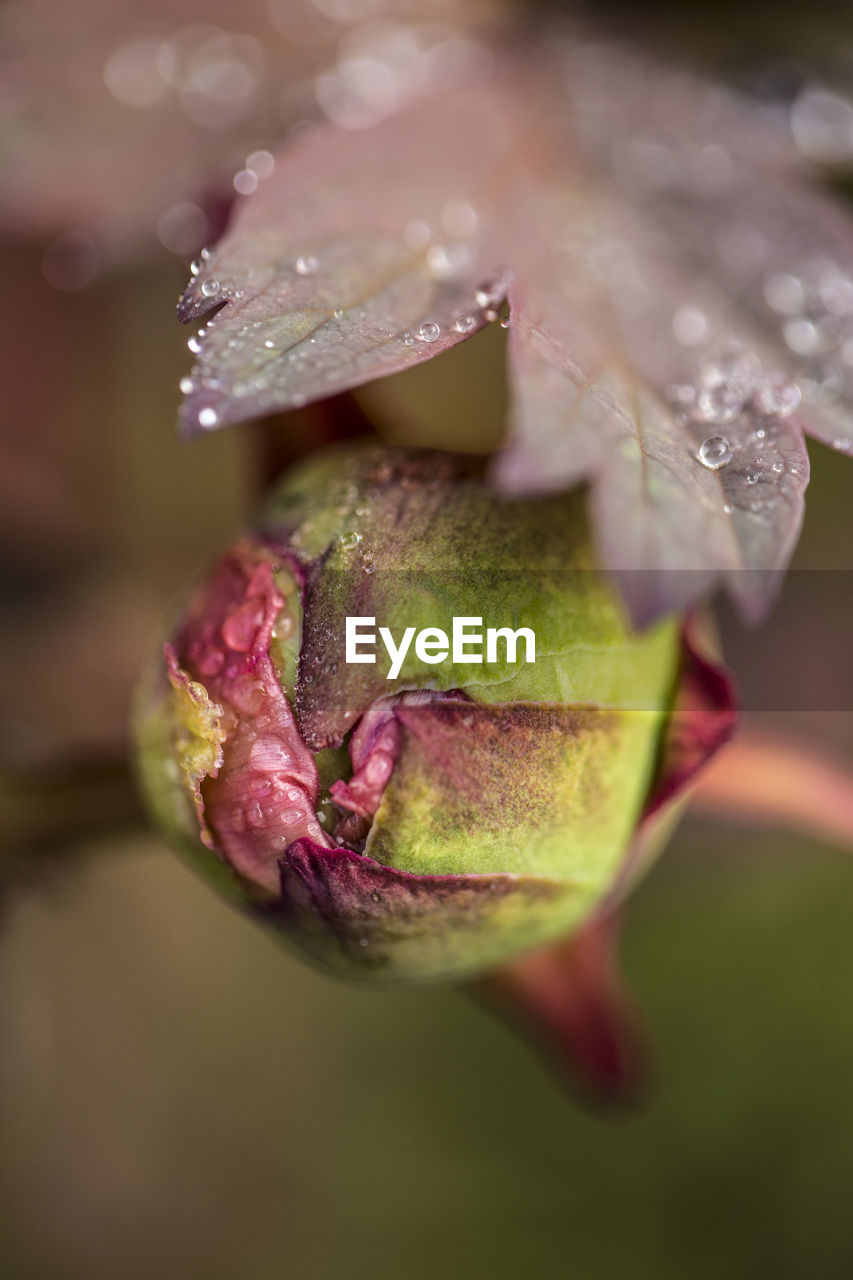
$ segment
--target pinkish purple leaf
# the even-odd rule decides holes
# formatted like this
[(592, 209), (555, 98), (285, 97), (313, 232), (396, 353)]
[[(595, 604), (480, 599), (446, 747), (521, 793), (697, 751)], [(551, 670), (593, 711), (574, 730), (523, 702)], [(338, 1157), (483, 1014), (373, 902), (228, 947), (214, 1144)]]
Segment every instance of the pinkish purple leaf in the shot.
[(844, 451), (853, 385), (853, 230), (829, 196), (820, 192), (780, 115), (627, 52), (556, 39), (513, 54), (495, 48), (489, 66), (462, 91), (427, 97), (357, 139), (340, 132), (314, 136), (279, 159), (276, 178), (252, 198), (180, 303), (184, 320), (227, 302), (206, 328), (182, 419), (185, 429), (208, 428), (321, 397), (438, 354), (495, 315), (492, 296), (478, 285), (496, 274), (510, 291), (510, 442), (494, 469), (496, 485), (512, 493), (556, 491), (587, 481), (598, 546), (638, 625), (689, 604), (723, 578), (747, 616), (759, 617), (772, 600), (799, 533), (809, 472), (803, 427)]
[(178, 308), (184, 322), (226, 304), (190, 345), (199, 351), (181, 421), (187, 432), (242, 420), (275, 409), (290, 408), (426, 360), (482, 328), (505, 293), (494, 231), (503, 194), (498, 179), (508, 171), (518, 140), (503, 118), (497, 92), (484, 90), (449, 94), (419, 103), (389, 122), (357, 135), (328, 131), (294, 146), (279, 159), (274, 176), (240, 210), (233, 226), (191, 282)]

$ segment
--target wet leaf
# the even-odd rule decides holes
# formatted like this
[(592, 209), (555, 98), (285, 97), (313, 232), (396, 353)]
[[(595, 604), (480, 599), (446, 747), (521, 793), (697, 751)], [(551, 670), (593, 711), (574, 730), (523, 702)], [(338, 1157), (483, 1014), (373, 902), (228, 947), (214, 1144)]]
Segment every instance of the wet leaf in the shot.
[[(851, 225), (820, 186), (789, 132), (787, 117), (624, 50), (543, 38), (519, 53), (498, 49), (464, 91), (428, 97), (358, 138), (326, 133), (281, 156), (275, 180), (246, 202), (233, 228), (187, 290), (179, 311), (186, 320), (226, 301), (204, 336), (182, 420), (186, 429), (208, 428), (325, 395), (433, 356), (494, 316), (503, 289), (478, 289), (478, 283), (500, 271), (511, 305), (509, 442), (493, 473), (498, 487), (514, 493), (559, 491), (586, 480), (599, 552), (617, 578), (636, 624), (684, 607), (723, 578), (746, 615), (757, 618), (770, 605), (800, 531), (808, 473), (803, 428), (845, 452), (853, 381), (853, 239)], [(450, 233), (454, 215), (471, 228)]]
[(520, 140), (495, 91), (485, 89), (422, 102), (365, 134), (325, 133), (290, 149), (257, 197), (246, 201), (229, 232), (192, 281), (179, 306), (179, 317), (187, 322), (226, 302), (224, 309), (206, 324), (198, 356), (180, 421), (191, 432), (299, 405), (428, 359), (480, 329), (505, 293), (495, 235), (503, 183)]

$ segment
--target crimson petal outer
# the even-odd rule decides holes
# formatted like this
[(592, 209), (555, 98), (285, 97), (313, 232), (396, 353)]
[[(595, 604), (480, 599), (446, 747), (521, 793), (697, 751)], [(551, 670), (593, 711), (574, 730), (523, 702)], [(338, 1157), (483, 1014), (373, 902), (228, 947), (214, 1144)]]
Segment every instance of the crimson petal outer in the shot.
[[(452, 971), (488, 966), (490, 957), (506, 952), (508, 933), (517, 933), (520, 939), (534, 930), (540, 915), (550, 916), (558, 898), (571, 892), (572, 887), (550, 879), (509, 875), (418, 875), (400, 871), (343, 848), (328, 849), (307, 838), (294, 842), (280, 861), (281, 899), (260, 908), (264, 918), (277, 925), (326, 971), (348, 978), (386, 976), (393, 981), (413, 979), (428, 970), (431, 982)], [(337, 940), (338, 948), (329, 947), (330, 934)]]

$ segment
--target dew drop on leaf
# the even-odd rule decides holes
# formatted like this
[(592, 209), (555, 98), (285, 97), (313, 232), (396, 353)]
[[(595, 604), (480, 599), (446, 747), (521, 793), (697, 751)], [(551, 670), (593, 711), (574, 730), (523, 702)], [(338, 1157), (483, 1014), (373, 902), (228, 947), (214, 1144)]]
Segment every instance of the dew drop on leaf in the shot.
[(728, 440), (721, 436), (714, 436), (706, 439), (702, 442), (698, 452), (698, 459), (702, 465), (711, 470), (717, 470), (725, 466), (732, 460), (732, 449)]
[(799, 405), (802, 397), (800, 388), (797, 384), (780, 377), (771, 377), (759, 385), (753, 396), (753, 403), (760, 413), (767, 415), (790, 416)]

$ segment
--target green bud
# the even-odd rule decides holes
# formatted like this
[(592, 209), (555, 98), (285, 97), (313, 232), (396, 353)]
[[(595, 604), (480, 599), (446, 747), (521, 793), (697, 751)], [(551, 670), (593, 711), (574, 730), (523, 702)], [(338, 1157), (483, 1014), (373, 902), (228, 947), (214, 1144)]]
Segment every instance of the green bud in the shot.
[[(596, 569), (580, 493), (529, 502), (495, 497), (475, 465), (455, 456), (400, 453), (362, 446), (316, 456), (284, 478), (251, 529), (195, 590), (140, 695), (137, 727), (143, 785), (156, 817), (174, 843), (213, 873), (231, 896), (263, 917), (320, 966), (339, 974), (390, 982), (468, 977), (583, 925), (622, 881), (657, 774), (678, 680), (681, 647), (678, 624), (671, 620), (635, 635), (608, 579)], [(454, 645), (454, 622), (468, 639)]]

